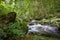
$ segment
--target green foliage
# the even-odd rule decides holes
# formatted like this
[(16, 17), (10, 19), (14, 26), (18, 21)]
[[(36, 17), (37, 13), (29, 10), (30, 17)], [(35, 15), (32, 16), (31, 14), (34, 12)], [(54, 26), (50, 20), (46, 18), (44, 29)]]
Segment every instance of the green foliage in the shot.
[[(15, 22), (14, 24), (9, 24), (8, 26), (8, 30), (9, 32), (7, 33), (13, 34), (13, 37), (15, 35), (20, 36), (25, 34), (27, 32), (24, 30), (28, 29), (26, 28), (27, 29), (23, 28), (28, 26), (22, 26), (26, 24), (22, 23), (24, 24)], [(21, 24), (22, 24), (22, 25), (21, 26)]]
[(0, 28), (0, 40), (2, 40), (2, 38), (6, 37), (6, 34), (2, 28)]
[(60, 40), (58, 38), (52, 37), (40, 36), (42, 35), (38, 36), (40, 35), (33, 35), (35, 36), (30, 36), (32, 37), (28, 40)]
[[(45, 24), (50, 25), (60, 26), (60, 23), (54, 20), (54, 19), (59, 18), (60, 18), (60, 11), (58, 14), (57, 9), (60, 9), (60, 2), (59, 4), (60, 0), (14, 0), (16, 1), (10, 0), (10, 2), (8, 3), (4, 2), (6, 1), (0, 0), (0, 16), (3, 15), (7, 14), (8, 12), (12, 12), (13, 11), (17, 13), (16, 20), (16, 22), (15, 23), (11, 23), (9, 24), (5, 27), (0, 28), (0, 40), (1, 38), (1, 37), (5, 37), (8, 36), (9, 35), (13, 37), (18, 38), (16, 37), (21, 37), (21, 36), (26, 34), (24, 33), (26, 33), (28, 29), (27, 24), (24, 19), (26, 19), (26, 20), (31, 18), (32, 19), (38, 18), (41, 19), (40, 22), (41, 24)], [(34, 39), (33, 36), (31, 40), (46, 40), (44, 39), (49, 40), (56, 40), (54, 39), (58, 40), (56, 38), (52, 38), (50, 39), (43, 36), (39, 37), (41, 36), (34, 36)], [(45, 21), (48, 21), (46, 24)], [(50, 21), (53, 20), (53, 22)], [(42, 20), (45, 19), (47, 20)], [(43, 39), (40, 39), (41, 38)], [(17, 38), (17, 40), (18, 40), (18, 39)], [(7, 35), (7, 34), (8, 34), (8, 35)]]
[(26, 33), (28, 29), (25, 22), (22, 23), (18, 22), (20, 23), (16, 22), (15, 23), (11, 23), (1, 28), (0, 29), (0, 39), (4, 39), (4, 38), (8, 37), (6, 40), (10, 37), (11, 39), (13, 37), (14, 40), (17, 36), (19, 37), (26, 34)]

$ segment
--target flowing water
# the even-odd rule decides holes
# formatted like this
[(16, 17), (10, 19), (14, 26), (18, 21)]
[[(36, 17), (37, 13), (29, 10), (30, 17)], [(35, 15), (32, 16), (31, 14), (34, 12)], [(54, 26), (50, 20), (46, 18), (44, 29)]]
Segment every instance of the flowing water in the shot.
[(52, 36), (56, 36), (60, 37), (60, 30), (57, 29), (59, 28), (47, 25), (42, 25), (38, 23), (35, 22), (38, 22), (34, 20), (30, 21), (34, 24), (29, 24), (31, 23), (27, 24), (28, 28), (29, 29), (27, 34), (32, 34), (30, 33), (37, 34), (43, 34), (47, 35), (50, 34)]

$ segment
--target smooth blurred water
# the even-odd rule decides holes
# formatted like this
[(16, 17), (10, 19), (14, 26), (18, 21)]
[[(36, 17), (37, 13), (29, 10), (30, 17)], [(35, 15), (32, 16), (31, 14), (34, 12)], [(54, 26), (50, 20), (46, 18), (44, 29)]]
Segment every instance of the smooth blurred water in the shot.
[(49, 34), (53, 35), (60, 36), (60, 29), (59, 31), (57, 27), (49, 26), (50, 25), (46, 26), (48, 25), (42, 25), (38, 23), (35, 23), (35, 20), (32, 21), (33, 24), (27, 24), (28, 28), (29, 29), (27, 34), (34, 33), (32, 34), (37, 34), (35, 33), (40, 34), (38, 33), (43, 34)]

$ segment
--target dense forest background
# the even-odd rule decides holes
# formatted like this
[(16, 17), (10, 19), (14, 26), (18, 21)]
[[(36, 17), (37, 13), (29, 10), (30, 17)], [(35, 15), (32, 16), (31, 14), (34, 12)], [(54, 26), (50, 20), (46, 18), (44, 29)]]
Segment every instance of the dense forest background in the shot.
[[(16, 20), (13, 24), (13, 22), (1, 27), (0, 30), (0, 40), (60, 40), (60, 39), (56, 38), (49, 37), (36, 35), (33, 35), (26, 37), (25, 36), (28, 29), (26, 20), (27, 21), (29, 21), (29, 19), (39, 19), (39, 23), (41, 24), (55, 26), (60, 27), (60, 0), (0, 0), (0, 16), (8, 14), (10, 12), (16, 12)], [(1, 19), (0, 21), (2, 21)], [(9, 20), (9, 19), (8, 18), (8, 20)], [(3, 25), (4, 25), (4, 24), (3, 23)]]

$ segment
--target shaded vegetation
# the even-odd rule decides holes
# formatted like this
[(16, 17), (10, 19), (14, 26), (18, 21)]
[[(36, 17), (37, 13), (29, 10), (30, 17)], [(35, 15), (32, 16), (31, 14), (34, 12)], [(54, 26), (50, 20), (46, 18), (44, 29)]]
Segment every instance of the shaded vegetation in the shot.
[[(21, 39), (21, 36), (22, 38), (25, 38), (25, 35), (26, 35), (27, 31), (28, 30), (27, 23), (26, 21), (28, 21), (29, 22), (30, 19), (38, 19), (40, 24), (44, 24), (44, 25), (52, 25), (52, 26), (57, 26), (57, 27), (60, 27), (60, 3), (59, 2), (60, 2), (60, 0), (8, 0), (6, 1), (6, 0), (0, 0), (0, 18), (2, 15), (7, 15), (9, 12), (16, 12), (16, 21), (14, 23), (13, 22), (6, 25), (5, 26), (0, 28), (0, 40), (20, 40), (21, 39), (21, 40), (24, 40), (24, 39)], [(44, 36), (33, 35), (26, 38), (25, 40), (60, 40), (58, 38), (46, 37)], [(8, 21), (9, 19), (11, 20), (8, 16), (6, 16), (3, 18), (2, 19), (4, 19), (5, 21)], [(7, 20), (5, 20), (6, 18), (8, 18)], [(13, 19), (14, 17), (11, 17)], [(5, 22), (2, 22), (5, 23)], [(5, 17), (7, 17), (5, 18)], [(0, 19), (1, 20), (1, 18)], [(5, 18), (5, 19), (4, 18)], [(14, 20), (13, 21), (14, 21)], [(4, 24), (3, 24), (4, 25)], [(23, 37), (22, 37), (23, 36)]]
[(15, 12), (11, 12), (6, 15), (2, 15), (0, 18), (0, 26), (3, 26), (9, 23), (10, 22), (14, 22), (16, 18), (16, 13)]

